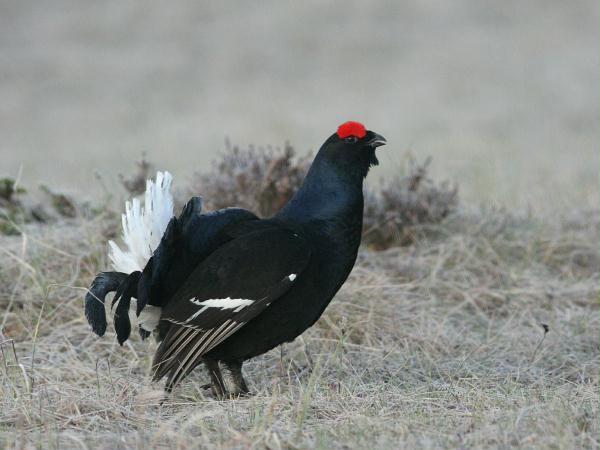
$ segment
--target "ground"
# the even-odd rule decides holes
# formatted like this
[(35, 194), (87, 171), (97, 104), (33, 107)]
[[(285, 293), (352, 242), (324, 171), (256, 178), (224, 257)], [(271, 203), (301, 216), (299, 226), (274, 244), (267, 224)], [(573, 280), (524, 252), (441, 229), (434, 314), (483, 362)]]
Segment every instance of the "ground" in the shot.
[(114, 218), (76, 219), (49, 227), (29, 226), (21, 237), (3, 237), (1, 243), (0, 300), (5, 338), (14, 339), (2, 345), (0, 446), (7, 448), (81, 449), (214, 448), (305, 448), (382, 449), (412, 448), (551, 449), (598, 448), (598, 215), (592, 211), (544, 220), (529, 215), (517, 216), (502, 210), (457, 214), (424, 234), (415, 245), (378, 252), (363, 249), (353, 273), (319, 322), (299, 339), (248, 363), (244, 370), (253, 393), (252, 397), (219, 402), (201, 388), (208, 376), (199, 369), (162, 405), (162, 386), (151, 384), (148, 377), (154, 343), (135, 338), (120, 348), (111, 330), (103, 339), (92, 334), (83, 316), (83, 295), (94, 273), (105, 266), (105, 238), (115, 230)]

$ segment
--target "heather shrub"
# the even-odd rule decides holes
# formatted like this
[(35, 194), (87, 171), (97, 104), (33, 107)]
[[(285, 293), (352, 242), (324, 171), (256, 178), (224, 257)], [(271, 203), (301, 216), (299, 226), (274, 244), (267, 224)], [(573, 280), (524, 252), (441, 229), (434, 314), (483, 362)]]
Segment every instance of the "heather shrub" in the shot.
[(383, 249), (393, 245), (406, 245), (412, 243), (420, 235), (431, 230), (432, 226), (440, 223), (458, 207), (458, 186), (445, 181), (436, 183), (430, 176), (428, 170), (432, 158), (428, 158), (420, 165), (412, 156), (408, 161), (408, 166), (398, 174), (390, 178), (382, 180), (380, 187), (376, 190), (366, 190), (365, 195), (365, 206), (363, 232), (363, 243), (375, 249)]
[(144, 193), (146, 188), (146, 182), (149, 178), (153, 178), (156, 174), (155, 166), (146, 159), (146, 155), (142, 154), (141, 160), (136, 163), (136, 169), (128, 176), (120, 173), (119, 178), (120, 182), (127, 192), (133, 196), (139, 195)]
[(269, 217), (283, 207), (299, 188), (312, 160), (312, 155), (298, 156), (290, 144), (286, 143), (281, 147), (258, 148), (251, 146), (245, 149), (226, 143), (226, 151), (212, 163), (212, 170), (196, 174), (191, 187), (191, 194), (203, 196), (205, 209), (217, 209), (232, 206), (247, 208), (262, 217)]
[(86, 203), (77, 204), (70, 196), (55, 191), (44, 185), (40, 185), (39, 189), (43, 195), (43, 201), (36, 200), (32, 197), (27, 195), (28, 190), (18, 184), (17, 180), (7, 177), (0, 179), (0, 234), (13, 235), (19, 235), (21, 226), (32, 222), (43, 223), (53, 222), (60, 218), (74, 218), (79, 212), (90, 215), (90, 205)]

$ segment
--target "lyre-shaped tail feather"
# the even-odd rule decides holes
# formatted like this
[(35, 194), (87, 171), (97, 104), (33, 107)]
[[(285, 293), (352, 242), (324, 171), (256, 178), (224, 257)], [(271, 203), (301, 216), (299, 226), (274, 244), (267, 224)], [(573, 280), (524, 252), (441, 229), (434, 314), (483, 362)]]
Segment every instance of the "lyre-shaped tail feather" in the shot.
[(120, 248), (115, 242), (109, 240), (109, 257), (115, 270), (120, 272), (129, 273), (142, 270), (159, 244), (162, 236), (170, 220), (173, 216), (173, 198), (170, 190), (173, 178), (169, 172), (157, 172), (156, 181), (147, 180), (143, 207), (138, 199), (134, 199), (130, 202), (126, 201), (125, 212), (122, 216), (123, 239), (124, 249)]

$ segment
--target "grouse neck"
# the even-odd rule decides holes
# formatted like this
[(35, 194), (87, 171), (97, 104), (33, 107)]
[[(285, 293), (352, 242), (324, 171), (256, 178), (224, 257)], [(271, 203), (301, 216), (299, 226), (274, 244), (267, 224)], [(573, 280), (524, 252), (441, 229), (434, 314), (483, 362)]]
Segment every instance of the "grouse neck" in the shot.
[(354, 218), (355, 214), (362, 218), (363, 210), (363, 194), (362, 190), (363, 176), (358, 172), (354, 173), (334, 164), (319, 153), (313, 162), (299, 190), (275, 217), (300, 222), (307, 222), (313, 220), (327, 220), (342, 217)]

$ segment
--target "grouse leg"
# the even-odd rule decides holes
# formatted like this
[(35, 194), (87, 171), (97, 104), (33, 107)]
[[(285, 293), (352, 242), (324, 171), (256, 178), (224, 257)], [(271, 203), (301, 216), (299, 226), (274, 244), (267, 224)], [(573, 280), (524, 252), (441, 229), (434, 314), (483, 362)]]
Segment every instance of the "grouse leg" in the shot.
[(242, 374), (242, 361), (223, 361), (224, 368), (229, 390), (229, 394), (234, 397), (239, 396), (244, 396), (249, 394), (249, 390), (245, 381)]
[(210, 359), (204, 358), (205, 364), (210, 374), (211, 380), (211, 386), (213, 393), (217, 398), (221, 398), (225, 397), (226, 393), (225, 386), (219, 365), (218, 361)]

